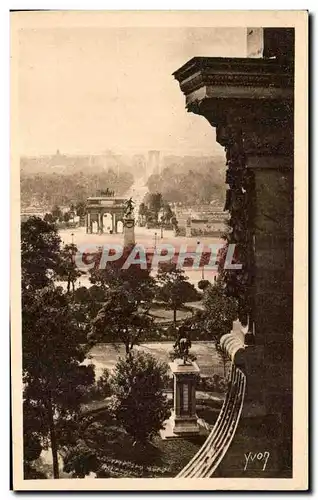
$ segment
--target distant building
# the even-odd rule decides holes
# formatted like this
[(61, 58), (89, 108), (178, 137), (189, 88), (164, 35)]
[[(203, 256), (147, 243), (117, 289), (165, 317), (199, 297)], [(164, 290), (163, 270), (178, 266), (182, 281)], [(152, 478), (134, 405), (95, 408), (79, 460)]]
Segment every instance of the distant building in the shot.
[(39, 210), (38, 208), (30, 207), (29, 208), (22, 210), (21, 215), (20, 213), (21, 221), (21, 222), (25, 222), (27, 220), (31, 217), (38, 217), (42, 219), (44, 218), (45, 213), (40, 211)]
[(210, 205), (203, 205), (198, 207), (176, 208), (176, 216), (178, 223), (178, 234), (182, 236), (183, 235), (196, 237), (205, 236), (213, 236), (217, 237), (222, 235), (225, 231), (228, 218), (228, 213), (224, 211), (222, 207)]
[(149, 175), (153, 174), (156, 175), (160, 175), (160, 151), (155, 150), (152, 150), (148, 151), (148, 165), (147, 170)]
[(147, 166), (145, 156), (141, 154), (135, 154), (133, 157), (132, 162), (133, 160), (133, 171), (134, 175), (138, 176), (142, 176), (146, 174), (144, 173), (147, 173)]

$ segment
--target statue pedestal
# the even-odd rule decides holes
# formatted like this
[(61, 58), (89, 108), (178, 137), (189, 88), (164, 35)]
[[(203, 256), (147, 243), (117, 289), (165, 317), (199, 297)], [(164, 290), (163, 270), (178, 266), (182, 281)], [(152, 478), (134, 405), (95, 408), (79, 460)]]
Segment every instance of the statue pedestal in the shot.
[(166, 439), (196, 435), (200, 433), (200, 428), (198, 422), (198, 418), (196, 414), (196, 386), (197, 380), (200, 370), (197, 364), (189, 361), (185, 366), (182, 360), (175, 360), (174, 362), (169, 364), (171, 370), (174, 376), (174, 409), (164, 431), (162, 431), (161, 436)]
[(129, 218), (125, 217), (123, 221), (124, 243), (124, 247), (127, 248), (131, 247), (135, 245), (135, 234), (134, 230), (135, 226), (135, 222), (134, 218)]

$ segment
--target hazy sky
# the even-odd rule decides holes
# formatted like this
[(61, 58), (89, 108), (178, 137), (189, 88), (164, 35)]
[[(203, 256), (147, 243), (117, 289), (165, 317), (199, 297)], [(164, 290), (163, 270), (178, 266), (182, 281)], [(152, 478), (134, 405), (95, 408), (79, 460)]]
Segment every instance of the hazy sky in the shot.
[(57, 149), (65, 153), (98, 153), (109, 149), (121, 152), (136, 152), (154, 149), (180, 154), (221, 152), (221, 147), (215, 143), (215, 132), (204, 118), (185, 111), (185, 98), (171, 74), (193, 56), (245, 56), (246, 30), (241, 28), (87, 28), (25, 29), (20, 32), (19, 69), (19, 114), (21, 154), (54, 153)]

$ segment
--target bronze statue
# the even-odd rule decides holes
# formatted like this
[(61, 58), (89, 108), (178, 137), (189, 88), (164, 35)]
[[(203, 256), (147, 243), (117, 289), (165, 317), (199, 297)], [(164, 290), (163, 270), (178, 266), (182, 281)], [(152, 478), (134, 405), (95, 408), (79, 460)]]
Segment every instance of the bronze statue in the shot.
[(191, 341), (184, 326), (180, 326), (178, 334), (178, 338), (175, 343), (174, 346), (175, 351), (180, 357), (183, 361), (183, 364), (186, 365), (189, 357), (189, 350), (191, 347)]
[(125, 212), (125, 216), (128, 217), (128, 218), (133, 216), (134, 204), (134, 203), (131, 196), (130, 199), (125, 202), (126, 207)]

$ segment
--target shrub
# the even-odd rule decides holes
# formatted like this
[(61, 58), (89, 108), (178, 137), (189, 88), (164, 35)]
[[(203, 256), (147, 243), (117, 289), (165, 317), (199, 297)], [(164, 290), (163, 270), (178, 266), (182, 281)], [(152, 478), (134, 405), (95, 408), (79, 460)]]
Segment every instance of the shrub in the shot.
[(198, 282), (198, 287), (200, 290), (204, 290), (210, 286), (211, 284), (211, 282), (209, 280), (203, 279)]
[(213, 392), (222, 393), (226, 392), (228, 383), (226, 379), (218, 374), (215, 374), (211, 377), (201, 377), (200, 380), (199, 385), (199, 389), (200, 389), (207, 392)]
[(96, 399), (104, 399), (110, 396), (111, 394), (110, 374), (109, 370), (105, 369), (104, 369), (101, 376), (100, 377), (97, 381), (95, 385), (95, 393)]
[(167, 400), (163, 390), (168, 386), (167, 365), (157, 361), (152, 355), (139, 352), (133, 352), (124, 359), (120, 358), (116, 366), (114, 374), (112, 378), (113, 395), (112, 402), (112, 409), (116, 418), (123, 426), (128, 433), (137, 441), (144, 443), (161, 429), (164, 420), (168, 418), (170, 413)]

